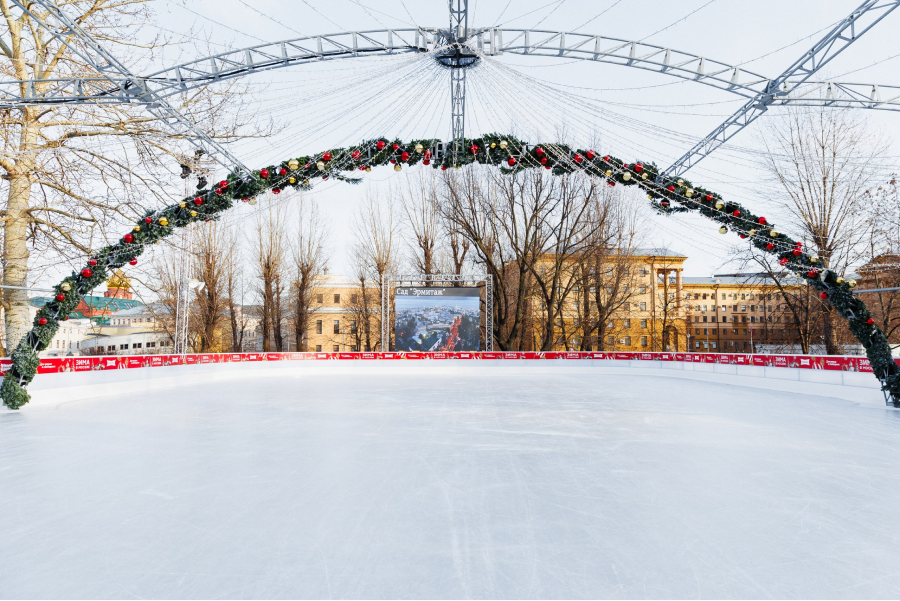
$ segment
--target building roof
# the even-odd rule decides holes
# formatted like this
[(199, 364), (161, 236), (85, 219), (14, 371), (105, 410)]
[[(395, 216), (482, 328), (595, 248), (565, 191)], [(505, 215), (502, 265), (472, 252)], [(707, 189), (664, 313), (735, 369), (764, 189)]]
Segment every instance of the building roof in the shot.
[[(774, 280), (768, 273), (740, 273), (738, 274), (719, 274), (708, 277), (683, 277), (682, 280), (683, 285), (702, 285), (747, 286), (774, 285)], [(804, 282), (795, 276), (786, 276), (781, 279), (782, 283), (789, 285), (797, 285)]]
[(648, 248), (640, 248), (635, 250), (633, 254), (637, 256), (655, 256), (688, 259), (687, 255), (678, 252), (668, 248), (662, 247), (650, 247)]

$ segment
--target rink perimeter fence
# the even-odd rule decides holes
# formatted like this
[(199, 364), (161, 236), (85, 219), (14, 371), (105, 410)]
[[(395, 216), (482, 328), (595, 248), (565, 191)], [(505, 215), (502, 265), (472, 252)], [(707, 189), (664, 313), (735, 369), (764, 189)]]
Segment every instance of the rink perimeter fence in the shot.
[[(284, 353), (217, 353), (213, 354), (101, 356), (41, 358), (37, 374), (43, 374), (124, 369), (137, 369), (169, 366), (256, 362), (297, 361), (334, 361), (459, 360), (553, 360), (564, 361), (597, 360), (650, 361), (716, 364), (872, 373), (868, 358), (857, 356), (822, 356), (755, 354), (739, 354), (640, 352), (448, 352), (440, 353), (394, 352), (371, 353), (359, 352), (319, 353), (288, 352)], [(10, 359), (2, 358), (0, 362), (0, 375), (5, 375), (11, 364)], [(894, 359), (899, 365), (900, 359)]]

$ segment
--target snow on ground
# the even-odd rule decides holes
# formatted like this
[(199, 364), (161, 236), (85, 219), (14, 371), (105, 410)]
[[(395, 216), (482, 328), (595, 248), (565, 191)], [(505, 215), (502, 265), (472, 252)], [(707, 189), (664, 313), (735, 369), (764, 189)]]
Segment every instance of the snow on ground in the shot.
[(270, 376), (149, 393), (124, 384), (120, 395), (0, 414), (0, 594), (4, 598), (258, 597), (567, 598), (601, 597), (900, 598), (900, 468), (900, 412), (846, 401), (659, 377), (559, 375), (443, 375), (431, 376)]

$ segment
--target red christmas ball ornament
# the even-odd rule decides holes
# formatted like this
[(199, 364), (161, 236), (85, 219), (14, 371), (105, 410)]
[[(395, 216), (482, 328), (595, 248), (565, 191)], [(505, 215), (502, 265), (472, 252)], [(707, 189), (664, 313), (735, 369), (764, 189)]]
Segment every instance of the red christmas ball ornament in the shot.
[(65, 295), (63, 294), (57, 294), (55, 298), (56, 298), (57, 301), (64, 301), (65, 299)]
[(670, 205), (669, 201), (665, 200), (664, 200), (659, 204), (665, 208), (669, 207)]
[(132, 234), (125, 234), (127, 235), (123, 236), (123, 241), (127, 243), (132, 243), (134, 239)]
[(711, 201), (713, 200), (713, 196), (711, 194), (707, 194), (705, 198), (706, 201)]
[(643, 165), (640, 163), (636, 163), (634, 166), (634, 171), (638, 173), (641, 173), (643, 170)]
[(576, 164), (581, 164), (583, 160), (583, 158), (580, 154), (576, 154), (573, 159)]
[(137, 265), (138, 262), (136, 258), (132, 258), (129, 262), (129, 264), (133, 266)]
[(510, 166), (514, 166), (516, 163), (516, 162), (515, 158), (511, 157), (510, 157), (508, 161), (508, 165)]
[(766, 249), (768, 250), (772, 250), (774, 249), (774, 245), (773, 243), (769, 243), (766, 245)]
[(430, 160), (432, 156), (432, 153), (429, 151), (431, 150), (426, 150), (424, 154), (424, 158), (428, 160)]
[(328, 162), (332, 159), (332, 155), (328, 152), (325, 152), (322, 157), (322, 160), (326, 162)]
[(364, 165), (360, 165), (358, 169), (361, 171), (365, 171), (366, 167)]
[(874, 325), (875, 321), (874, 319), (870, 317), (870, 318), (867, 319), (867, 324), (870, 325)]
[(90, 266), (96, 266), (97, 264), (97, 260), (93, 259), (90, 259), (88, 262)]
[(409, 153), (407, 152), (403, 152), (401, 155), (401, 161), (405, 162), (408, 161), (409, 157)]
[(548, 161), (547, 157), (542, 157), (540, 161), (542, 165), (546, 165), (548, 162)]
[(287, 175), (288, 171), (286, 168), (282, 167), (279, 171), (279, 174), (283, 176), (286, 175)]
[(385, 148), (386, 144), (384, 141), (380, 140), (376, 143), (376, 147), (378, 150), (382, 150)]
[(153, 220), (149, 217), (146, 217), (144, 220), (145, 223), (147, 224), (151, 224)]
[(610, 161), (610, 157), (608, 155), (603, 157), (603, 161), (608, 162)]
[(667, 188), (669, 192), (674, 192), (675, 190), (675, 186), (673, 185), (671, 185)]
[(765, 217), (759, 217), (758, 222), (759, 224), (764, 225), (768, 222), (767, 221)]
[(814, 278), (818, 277), (819, 272), (817, 270), (813, 269), (814, 270), (810, 270), (807, 274), (809, 278)]
[(747, 237), (746, 235), (742, 234), (740, 234), (739, 237), (743, 239), (746, 239)]
[(423, 160), (423, 165), (427, 166), (430, 165), (430, 160), (426, 159)]
[(269, 177), (269, 171), (266, 169), (261, 169), (259, 173), (261, 178), (266, 179)]
[(537, 147), (535, 150), (535, 154), (539, 157), (543, 156), (545, 153), (545, 152), (542, 147)]
[(390, 159), (390, 163), (393, 164), (397, 163), (396, 162), (395, 159)]
[(198, 206), (202, 205), (203, 203), (203, 199), (200, 197), (196, 197), (193, 201), (194, 204)]
[(215, 193), (219, 195), (223, 194), (224, 190), (220, 188), (216, 188), (215, 191)]
[(396, 151), (397, 150), (399, 149), (399, 145), (395, 143), (394, 145), (393, 143), (392, 149)]
[(795, 256), (799, 256), (803, 253), (802, 252), (799, 248), (795, 248), (792, 252), (793, 255)]
[(594, 151), (590, 150), (588, 150), (585, 154), (588, 160), (593, 160), (595, 156), (595, 155)]
[(447, 170), (447, 166), (446, 165), (442, 165), (444, 166), (441, 166), (441, 170), (445, 171)]
[(739, 210), (735, 210), (733, 213), (734, 218), (735, 217), (739, 217), (740, 216), (740, 212)]
[(359, 159), (361, 155), (360, 151), (356, 150), (354, 150), (351, 154), (351, 155), (354, 160), (358, 160)]
[(88, 278), (92, 277), (93, 273), (89, 268), (86, 268), (82, 270), (81, 274), (84, 278)]
[(281, 190), (280, 188), (273, 188), (272, 192), (277, 195), (278, 194), (282, 191)]
[(789, 260), (786, 258), (783, 257), (779, 259), (779, 263), (783, 266), (787, 265), (787, 264)]
[(615, 182), (611, 180), (607, 180), (607, 182), (608, 186), (613, 187), (615, 187), (616, 183)]
[(47, 323), (47, 319), (45, 318), (41, 318), (37, 321), (41, 325), (46, 325)]
[(245, 203), (249, 201), (249, 197), (244, 197), (243, 199), (242, 197), (242, 202), (246, 202)]
[(473, 144), (470, 148), (470, 153), (474, 155), (475, 154), (478, 152), (479, 148), (478, 146)]
[(552, 169), (552, 165), (551, 164), (548, 164), (544, 165), (545, 169)]
[(228, 182), (225, 180), (223, 180), (219, 182), (218, 187), (223, 189), (227, 189), (228, 185)]
[(827, 299), (828, 297), (828, 296), (827, 292), (823, 292), (825, 291), (821, 292), (820, 297), (823, 299)]

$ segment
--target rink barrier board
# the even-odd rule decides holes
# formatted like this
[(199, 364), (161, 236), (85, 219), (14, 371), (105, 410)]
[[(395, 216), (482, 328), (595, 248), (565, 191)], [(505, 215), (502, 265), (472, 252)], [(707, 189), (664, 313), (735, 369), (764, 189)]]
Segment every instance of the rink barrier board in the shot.
[[(610, 360), (700, 363), (872, 373), (868, 358), (857, 356), (828, 356), (737, 354), (638, 352), (454, 352), (432, 353), (411, 352), (355, 353), (314, 353), (287, 352), (283, 353), (231, 353), (167, 355), (99, 356), (51, 358), (41, 358), (37, 374), (97, 371), (103, 370), (148, 368), (168, 366), (255, 362), (292, 361), (317, 361), (448, 360)], [(0, 360), (0, 375), (5, 375), (11, 363), (7, 357)], [(900, 359), (895, 360), (900, 366)]]

